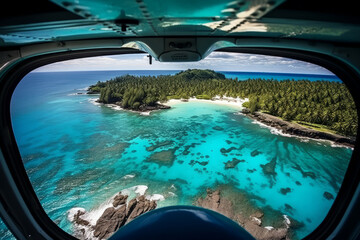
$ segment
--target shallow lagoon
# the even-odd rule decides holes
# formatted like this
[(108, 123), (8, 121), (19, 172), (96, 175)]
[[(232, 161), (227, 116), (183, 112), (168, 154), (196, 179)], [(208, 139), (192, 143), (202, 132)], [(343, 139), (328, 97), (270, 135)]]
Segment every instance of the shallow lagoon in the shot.
[(268, 206), (305, 224), (297, 233), (300, 238), (311, 232), (324, 218), (333, 201), (324, 198), (324, 191), (336, 196), (340, 186), (352, 153), (351, 149), (335, 147), (326, 142), (308, 141), (276, 134), (238, 113), (239, 109), (231, 106), (224, 106), (203, 102), (193, 102), (173, 104), (171, 109), (152, 113), (148, 116), (143, 116), (136, 113), (113, 109), (92, 103), (96, 96), (78, 95), (71, 94), (79, 90), (66, 92), (44, 97), (32, 111), (13, 112), (13, 126), (27, 172), (44, 209), (53, 220), (68, 232), (72, 233), (72, 225), (67, 217), (67, 212), (74, 207), (82, 207), (88, 210), (96, 208), (120, 190), (138, 185), (148, 185), (147, 194), (161, 194), (166, 199), (158, 202), (158, 206), (193, 204), (197, 197), (205, 192), (206, 188), (215, 188), (220, 185), (230, 185), (239, 191), (247, 194), (253, 204), (262, 207)]

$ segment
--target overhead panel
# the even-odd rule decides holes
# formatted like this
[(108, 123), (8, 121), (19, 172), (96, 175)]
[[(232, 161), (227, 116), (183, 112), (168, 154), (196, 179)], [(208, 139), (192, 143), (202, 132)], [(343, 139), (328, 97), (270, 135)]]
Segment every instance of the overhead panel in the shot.
[(360, 37), (360, 30), (358, 26), (350, 23), (334, 23), (330, 21), (319, 21), (283, 18), (279, 15), (273, 14), (285, 0), (194, 0), (120, 0), (64, 0), (51, 0), (51, 2), (70, 14), (77, 17), (64, 20), (60, 15), (57, 22), (56, 13), (47, 21), (31, 21), (20, 24), (10, 21), (8, 25), (4, 21), (0, 25), (0, 47), (34, 43), (101, 38), (111, 38), (185, 36), (228, 37), (267, 37), (290, 38), (356, 42)]

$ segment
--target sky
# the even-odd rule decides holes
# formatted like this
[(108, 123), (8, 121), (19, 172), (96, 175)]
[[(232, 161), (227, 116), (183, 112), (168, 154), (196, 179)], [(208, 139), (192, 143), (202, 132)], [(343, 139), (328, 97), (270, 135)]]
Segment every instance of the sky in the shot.
[(212, 52), (209, 56), (202, 60), (197, 62), (184, 62), (180, 63), (166, 62), (160, 62), (153, 60), (152, 65), (149, 64), (147, 54), (134, 54), (112, 55), (84, 58), (59, 62), (47, 65), (34, 70), (40, 72), (65, 71), (83, 71), (106, 70), (169, 70), (204, 69), (211, 69), (217, 71), (252, 72), (265, 72), (288, 73), (317, 74), (333, 75), (331, 72), (324, 68), (314, 64), (287, 58), (254, 54), (233, 53), (223, 52)]

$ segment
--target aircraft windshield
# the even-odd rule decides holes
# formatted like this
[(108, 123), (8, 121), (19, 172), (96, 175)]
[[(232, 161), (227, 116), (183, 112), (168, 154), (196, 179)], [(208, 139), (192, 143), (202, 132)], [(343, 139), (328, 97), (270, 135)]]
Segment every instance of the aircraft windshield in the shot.
[(162, 63), (155, 61), (149, 66), (146, 54), (134, 54), (86, 58), (60, 62), (43, 66), (26, 75), (17, 87), (12, 97), (11, 112), (13, 128), (25, 167), (34, 189), (43, 207), (51, 219), (64, 230), (80, 239), (105, 239), (139, 215), (157, 208), (176, 205), (192, 205), (214, 210), (228, 217), (242, 226), (257, 239), (300, 239), (308, 235), (322, 222), (332, 205), (341, 185), (351, 157), (357, 128), (357, 118), (355, 104), (344, 83), (333, 73), (317, 65), (288, 58), (260, 55), (223, 52), (214, 52), (201, 62), (185, 63)]

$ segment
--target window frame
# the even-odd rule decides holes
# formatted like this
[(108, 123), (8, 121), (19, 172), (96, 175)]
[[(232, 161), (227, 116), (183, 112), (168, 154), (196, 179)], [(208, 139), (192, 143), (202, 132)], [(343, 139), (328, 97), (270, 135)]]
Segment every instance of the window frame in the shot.
[[(3, 220), (16, 237), (20, 239), (30, 238), (37, 239), (45, 239), (49, 237), (55, 239), (76, 239), (56, 225), (47, 215), (40, 203), (28, 177), (19, 152), (12, 128), (10, 112), (10, 103), (14, 90), (23, 77), (36, 68), (55, 62), (86, 57), (121, 54), (137, 54), (146, 52), (128, 48), (118, 49), (96, 49), (82, 50), (58, 53), (52, 53), (28, 58), (20, 61), (8, 70), (0, 79), (0, 127), (1, 131), (0, 144), (0, 178), (1, 182), (0, 201), (0, 214)], [(308, 62), (324, 67), (334, 73), (345, 83), (355, 102), (358, 116), (358, 126), (355, 147), (342, 184), (333, 204), (324, 220), (314, 231), (304, 238), (305, 240), (312, 239), (326, 239), (333, 233), (343, 219), (359, 185), (360, 179), (359, 145), (360, 121), (360, 95), (356, 94), (360, 92), (360, 78), (355, 69), (344, 62), (332, 56), (308, 51), (281, 48), (261, 47), (231, 47), (216, 50), (220, 52), (229, 52), (246, 53), (285, 57)], [(29, 212), (23, 212), (24, 208)]]

